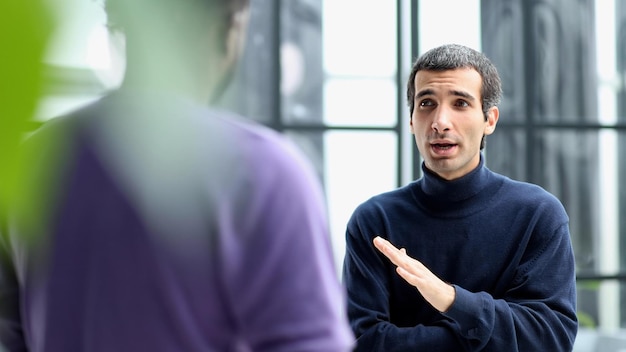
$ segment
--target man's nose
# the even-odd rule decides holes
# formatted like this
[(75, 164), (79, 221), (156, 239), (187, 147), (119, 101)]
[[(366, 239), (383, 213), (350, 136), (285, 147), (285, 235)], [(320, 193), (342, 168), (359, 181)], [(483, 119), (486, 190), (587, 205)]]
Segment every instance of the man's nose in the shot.
[(436, 132), (440, 133), (451, 130), (450, 116), (450, 112), (446, 109), (442, 107), (439, 107), (436, 112), (431, 126)]

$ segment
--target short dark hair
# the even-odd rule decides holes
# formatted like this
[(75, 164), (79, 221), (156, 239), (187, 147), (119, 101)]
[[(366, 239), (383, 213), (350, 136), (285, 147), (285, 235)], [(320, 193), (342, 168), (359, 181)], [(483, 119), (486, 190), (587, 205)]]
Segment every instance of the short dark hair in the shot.
[(139, 10), (134, 11), (130, 9), (142, 9), (140, 13), (150, 16), (155, 12), (155, 7), (160, 6), (167, 9), (182, 5), (197, 6), (202, 6), (209, 10), (216, 10), (222, 12), (223, 15), (230, 16), (239, 11), (249, 6), (249, 0), (152, 0), (148, 1), (142, 0), (104, 0), (104, 6), (107, 17), (107, 25), (110, 29), (124, 32), (131, 22), (128, 22), (136, 20), (136, 14)]
[(486, 55), (478, 51), (462, 45), (454, 44), (446, 44), (441, 46), (431, 49), (420, 56), (413, 65), (407, 85), (407, 101), (409, 106), (411, 117), (413, 113), (415, 98), (415, 79), (417, 72), (421, 70), (438, 71), (450, 70), (460, 68), (471, 68), (477, 71), (482, 77), (481, 97), (482, 101), (482, 110), (486, 120), (489, 109), (499, 104), (502, 95), (501, 80), (495, 65), (488, 59)]

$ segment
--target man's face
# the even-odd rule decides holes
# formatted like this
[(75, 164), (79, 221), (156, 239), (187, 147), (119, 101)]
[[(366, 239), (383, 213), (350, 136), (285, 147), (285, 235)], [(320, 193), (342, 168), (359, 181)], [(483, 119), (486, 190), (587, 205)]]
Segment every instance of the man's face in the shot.
[(481, 96), (482, 78), (476, 70), (468, 68), (461, 68), (452, 70), (440, 71), (418, 71), (414, 81), (415, 88), (414, 109), (410, 123), (410, 131), (414, 134), (417, 147), (425, 162), (426, 167), (444, 179), (451, 180), (461, 177), (473, 170), (478, 164), (480, 160), (480, 145), (483, 135), (489, 135), (494, 131), (498, 118), (498, 107), (491, 108), (486, 122), (482, 111)]

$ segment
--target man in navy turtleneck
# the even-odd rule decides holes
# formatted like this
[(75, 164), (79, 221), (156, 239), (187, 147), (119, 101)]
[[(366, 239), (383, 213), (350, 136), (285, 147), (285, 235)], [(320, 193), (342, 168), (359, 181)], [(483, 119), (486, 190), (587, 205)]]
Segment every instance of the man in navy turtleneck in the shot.
[(502, 93), (499, 75), (494, 65), (481, 53), (461, 45), (443, 45), (427, 52), (415, 62), (409, 79), (407, 96), (411, 114), (410, 129), (423, 160), (423, 177), (401, 188), (372, 197), (356, 209), (347, 226), (343, 279), (348, 291), (348, 313), (352, 328), (357, 338), (357, 351), (571, 351), (577, 333), (575, 267), (567, 214), (558, 199), (538, 186), (513, 180), (488, 170), (482, 154), (485, 136), (494, 132), (499, 116), (498, 104)]

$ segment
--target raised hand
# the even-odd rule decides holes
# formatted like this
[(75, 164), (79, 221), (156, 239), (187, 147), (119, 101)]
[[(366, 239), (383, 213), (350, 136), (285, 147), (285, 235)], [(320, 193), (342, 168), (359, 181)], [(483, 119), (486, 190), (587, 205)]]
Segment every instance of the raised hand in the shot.
[(423, 297), (428, 302), (436, 309), (441, 312), (447, 311), (453, 303), (455, 298), (455, 290), (453, 286), (440, 279), (419, 261), (409, 256), (404, 248), (398, 249), (388, 241), (378, 236), (372, 240), (376, 248), (388, 258), (391, 262), (397, 266), (396, 272), (410, 284), (416, 287)]

